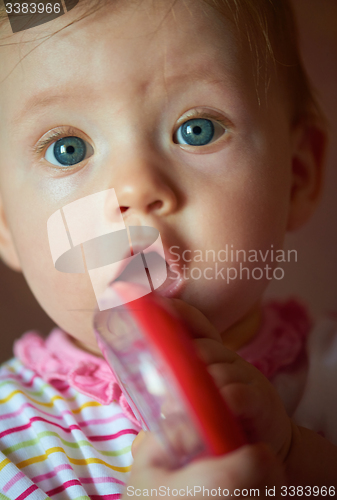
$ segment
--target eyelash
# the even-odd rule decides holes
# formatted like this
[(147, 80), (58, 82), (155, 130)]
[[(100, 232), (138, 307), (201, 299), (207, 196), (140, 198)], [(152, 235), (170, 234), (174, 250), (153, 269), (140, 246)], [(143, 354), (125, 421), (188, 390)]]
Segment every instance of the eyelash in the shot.
[(33, 153), (38, 156), (42, 154), (47, 147), (58, 140), (65, 137), (76, 136), (81, 136), (78, 130), (70, 126), (64, 126), (55, 131), (51, 132), (51, 134), (38, 142), (33, 148)]
[[(78, 130), (70, 126), (64, 126), (53, 132), (48, 136), (38, 142), (33, 148), (33, 153), (37, 156), (41, 155), (46, 149), (50, 145), (60, 139), (65, 137), (74, 136), (78, 136), (79, 134)], [(177, 130), (182, 124), (191, 119), (202, 119), (215, 120), (223, 126), (226, 131), (228, 127), (228, 120), (222, 118), (218, 116), (217, 117), (211, 116), (209, 112), (201, 111), (195, 112), (195, 110), (185, 114), (183, 118), (178, 122)]]
[(229, 123), (227, 119), (212, 115), (210, 112), (204, 111), (197, 111), (193, 110), (191, 111), (186, 113), (183, 117), (183, 118), (178, 121), (178, 125), (176, 128), (176, 130), (187, 121), (193, 119), (204, 119), (217, 121), (219, 123), (227, 130)]

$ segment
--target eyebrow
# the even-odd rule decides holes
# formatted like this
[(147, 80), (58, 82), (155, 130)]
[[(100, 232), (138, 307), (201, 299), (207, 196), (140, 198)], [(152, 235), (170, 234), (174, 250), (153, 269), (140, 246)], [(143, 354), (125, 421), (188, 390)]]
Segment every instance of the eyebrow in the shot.
[[(30, 113), (45, 109), (53, 105), (56, 105), (71, 100), (73, 96), (64, 88), (62, 94), (52, 94), (52, 90), (45, 90), (40, 93), (29, 98), (23, 107), (13, 119), (12, 123), (17, 126)], [(165, 85), (169, 86), (173, 86), (178, 83), (182, 82), (192, 81), (206, 83), (215, 85), (224, 84), (225, 79), (217, 75), (203, 71), (198, 68), (182, 74), (175, 74), (165, 77)]]
[(223, 74), (221, 78), (221, 75), (217, 72), (211, 71), (207, 71), (207, 68), (203, 67), (204, 66), (198, 67), (198, 66), (182, 73), (178, 73), (164, 76), (165, 84), (172, 87), (180, 83), (189, 82), (204, 83), (216, 85), (223, 84), (225, 83), (227, 79)]
[(12, 123), (16, 125), (20, 123), (30, 112), (48, 108), (52, 105), (56, 105), (64, 102), (70, 100), (71, 96), (65, 92), (61, 94), (53, 94), (49, 91), (43, 91), (43, 92), (28, 99), (24, 106), (14, 118), (13, 117)]

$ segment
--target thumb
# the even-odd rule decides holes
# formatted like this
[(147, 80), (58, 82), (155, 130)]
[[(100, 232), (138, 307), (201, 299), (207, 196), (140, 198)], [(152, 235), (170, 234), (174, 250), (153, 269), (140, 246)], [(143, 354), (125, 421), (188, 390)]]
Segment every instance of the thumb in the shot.
[(212, 339), (217, 340), (221, 343), (221, 338), (220, 334), (202, 312), (193, 306), (184, 301), (180, 299), (170, 299), (164, 298), (164, 301), (167, 302), (170, 309), (174, 311), (176, 315), (180, 317), (186, 325), (194, 338), (208, 338)]
[(149, 431), (140, 431), (140, 432), (135, 439), (131, 449), (132, 455), (135, 460), (132, 469), (135, 470), (156, 468), (159, 467), (165, 469), (170, 469), (173, 464), (173, 457), (158, 436)]
[(131, 446), (131, 453), (133, 458), (135, 458), (135, 456), (138, 450), (140, 445), (145, 438), (145, 434), (146, 435), (144, 430), (141, 430), (137, 435), (133, 441), (133, 442)]

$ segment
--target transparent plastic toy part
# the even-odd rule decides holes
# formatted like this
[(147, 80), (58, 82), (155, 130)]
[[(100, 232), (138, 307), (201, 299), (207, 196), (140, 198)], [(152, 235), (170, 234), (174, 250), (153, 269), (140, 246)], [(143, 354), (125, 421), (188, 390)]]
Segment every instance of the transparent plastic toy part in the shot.
[(122, 306), (109, 310), (98, 312), (95, 317), (94, 327), (100, 348), (120, 384), (127, 399), (135, 415), (142, 424), (143, 429), (153, 431), (160, 439), (168, 455), (173, 467), (178, 467), (197, 457), (206, 455), (208, 450), (200, 437), (200, 433), (192, 420), (174, 379), (168, 368), (161, 360), (160, 356), (139, 330), (130, 313)]

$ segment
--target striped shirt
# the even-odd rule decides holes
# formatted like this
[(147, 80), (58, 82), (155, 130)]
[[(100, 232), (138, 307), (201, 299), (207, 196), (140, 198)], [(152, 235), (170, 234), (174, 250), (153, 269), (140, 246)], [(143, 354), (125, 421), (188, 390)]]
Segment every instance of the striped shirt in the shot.
[[(47, 499), (113, 500), (121, 497), (127, 481), (132, 462), (131, 445), (139, 430), (136, 420), (105, 367), (103, 360), (76, 350), (70, 343), (61, 348), (66, 339), (62, 331), (55, 331), (44, 341), (31, 334), (26, 342), (15, 349), (23, 363), (16, 357), (0, 368), (0, 500), (43, 500)], [(283, 303), (274, 302), (264, 307), (262, 324), (256, 338), (237, 352), (245, 359), (257, 367), (276, 387), (288, 413), (296, 423), (318, 432), (337, 446), (337, 400), (335, 386), (337, 375), (337, 317), (325, 319), (313, 328), (306, 309), (294, 300)]]
[(33, 371), (23, 366), (18, 359), (14, 358), (0, 368), (0, 500), (23, 500), (27, 498), (33, 500), (55, 499), (98, 500), (111, 500), (120, 498), (126, 483), (132, 463), (131, 446), (133, 440), (139, 431), (138, 427), (128, 419), (117, 402), (103, 405), (66, 384), (60, 391), (45, 381)]

